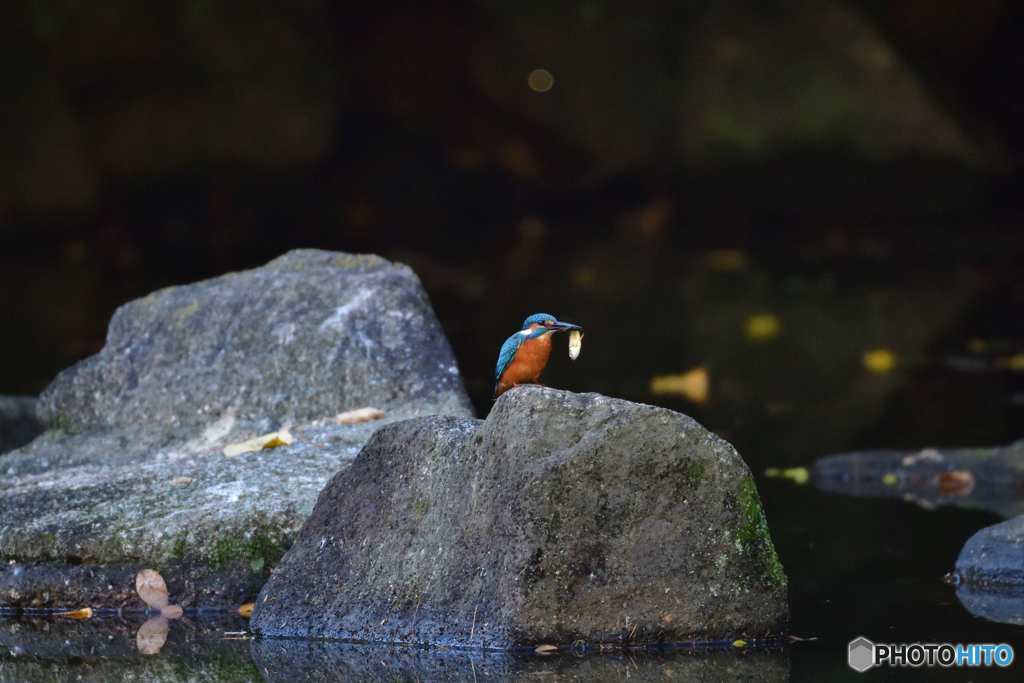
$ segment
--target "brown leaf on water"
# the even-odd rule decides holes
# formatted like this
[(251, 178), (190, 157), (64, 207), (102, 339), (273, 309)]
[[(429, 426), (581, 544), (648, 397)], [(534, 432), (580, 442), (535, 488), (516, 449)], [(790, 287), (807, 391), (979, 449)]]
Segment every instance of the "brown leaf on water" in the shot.
[(169, 630), (169, 620), (161, 615), (150, 619), (141, 625), (137, 632), (136, 639), (137, 648), (140, 653), (144, 655), (154, 655), (160, 652), (166, 642)]
[(558, 647), (554, 645), (548, 644), (542, 644), (535, 647), (535, 653), (540, 654), (551, 654), (558, 651)]
[(265, 449), (272, 449), (280, 446), (293, 444), (294, 440), (293, 436), (286, 430), (281, 430), (263, 435), (241, 442), (230, 444), (223, 449), (223, 455), (230, 457), (250, 452), (254, 452)]
[(704, 366), (698, 366), (684, 373), (678, 374), (656, 376), (651, 379), (650, 386), (651, 393), (655, 395), (678, 395), (698, 404), (706, 402), (709, 395), (709, 371)]
[(57, 613), (55, 616), (68, 618), (78, 620), (89, 620), (93, 615), (93, 611), (90, 606), (80, 609)]
[(953, 470), (939, 474), (938, 479), (938, 486), (941, 494), (951, 496), (964, 496), (968, 495), (972, 492), (975, 485), (975, 477), (970, 471), (964, 470)]
[(341, 413), (335, 417), (335, 421), (339, 424), (352, 425), (380, 419), (385, 415), (384, 411), (373, 407), (366, 407), (348, 411)]
[(169, 605), (168, 590), (165, 581), (159, 573), (151, 569), (145, 569), (136, 574), (135, 585), (136, 591), (141, 599), (152, 609), (161, 609)]
[(249, 602), (242, 605), (238, 608), (238, 614), (245, 618), (250, 618), (253, 612), (254, 606), (254, 602)]
[(177, 619), (183, 616), (183, 608), (177, 605), (168, 605), (160, 609), (160, 616), (169, 619)]

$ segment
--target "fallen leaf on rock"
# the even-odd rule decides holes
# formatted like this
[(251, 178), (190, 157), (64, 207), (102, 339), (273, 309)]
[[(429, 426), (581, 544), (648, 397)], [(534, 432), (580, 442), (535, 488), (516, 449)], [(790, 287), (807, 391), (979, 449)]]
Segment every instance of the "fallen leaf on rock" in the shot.
[(681, 374), (663, 375), (653, 377), (650, 384), (650, 392), (656, 395), (666, 395), (677, 394), (695, 403), (703, 403), (708, 399), (709, 391), (709, 371), (704, 366), (699, 366)]
[(169, 619), (177, 619), (183, 616), (183, 609), (177, 605), (168, 605), (160, 609), (160, 616)]
[(540, 654), (550, 654), (555, 652), (559, 649), (557, 646), (549, 644), (540, 644), (535, 649), (535, 653)]
[(89, 620), (93, 615), (93, 610), (89, 607), (58, 613), (55, 616), (79, 620)]
[(136, 575), (135, 584), (136, 592), (147, 606), (154, 609), (161, 609), (169, 605), (168, 590), (165, 581), (159, 573), (151, 569), (143, 569)]
[(254, 452), (265, 449), (272, 449), (284, 445), (291, 445), (294, 441), (293, 436), (286, 430), (270, 433), (241, 442), (228, 445), (223, 450), (224, 455), (230, 457), (239, 455), (250, 452)]
[(183, 476), (179, 476), (172, 479), (170, 483), (173, 486), (188, 486), (195, 480), (191, 477)]
[(964, 496), (968, 495), (972, 492), (975, 485), (975, 477), (970, 471), (964, 470), (953, 470), (938, 474), (938, 486), (940, 491), (943, 495), (960, 496)]
[(335, 421), (339, 424), (351, 425), (376, 420), (382, 418), (386, 414), (382, 410), (372, 407), (366, 407), (343, 412), (336, 416)]
[(767, 468), (765, 471), (765, 476), (771, 478), (781, 478), (788, 479), (799, 485), (805, 484), (809, 479), (809, 473), (806, 467), (797, 467), (793, 468)]
[(253, 612), (254, 606), (254, 602), (249, 602), (242, 605), (238, 608), (238, 614), (245, 618), (250, 618)]
[(142, 624), (137, 632), (136, 639), (137, 648), (140, 653), (144, 655), (154, 655), (160, 652), (166, 642), (169, 630), (169, 624), (168, 619), (160, 616), (151, 618)]

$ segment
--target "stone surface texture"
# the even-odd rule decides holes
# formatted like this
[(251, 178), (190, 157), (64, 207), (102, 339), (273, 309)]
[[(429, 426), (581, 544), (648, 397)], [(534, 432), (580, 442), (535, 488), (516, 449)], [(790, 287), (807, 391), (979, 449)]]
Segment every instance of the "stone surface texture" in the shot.
[[(113, 317), (104, 350), (60, 374), (42, 396), (40, 413), (50, 429), (29, 445), (2, 457), (0, 472), (0, 607), (115, 606), (134, 599), (133, 573), (146, 566), (164, 574), (175, 602), (187, 606), (234, 605), (253, 598), (313, 507), (317, 494), (334, 473), (346, 466), (378, 427), (392, 421), (433, 414), (470, 416), (471, 412), (451, 349), (414, 272), (376, 257), (306, 250), (291, 252), (261, 268), (160, 291), (121, 307)], [(278, 429), (289, 429), (295, 439), (291, 445), (226, 458), (223, 446)], [(366, 405), (383, 409), (383, 419), (356, 425), (336, 424), (335, 414)]]
[(733, 447), (687, 416), (668, 410), (601, 396), (524, 385), (501, 395), (485, 422), (445, 416), (398, 422), (378, 431), (348, 469), (336, 475), (320, 496), (315, 510), (259, 595), (251, 627), (264, 636), (295, 636), (507, 649), (546, 643), (617, 644), (700, 642), (781, 634), (787, 625), (786, 579), (771, 540), (751, 473)]

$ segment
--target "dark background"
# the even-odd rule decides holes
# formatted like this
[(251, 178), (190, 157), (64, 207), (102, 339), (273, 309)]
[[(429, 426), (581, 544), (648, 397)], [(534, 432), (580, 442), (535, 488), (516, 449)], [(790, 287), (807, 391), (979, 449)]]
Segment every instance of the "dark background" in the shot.
[[(488, 411), (497, 349), (527, 314), (541, 310), (587, 326), (583, 355), (574, 365), (558, 352), (545, 378), (553, 385), (612, 394), (684, 410), (733, 441), (759, 476), (767, 466), (805, 465), (824, 453), (865, 448), (1004, 444), (1020, 436), (1024, 408), (1024, 197), (1020, 186), (1024, 140), (1024, 4), (1010, 0), (870, 0), (469, 2), (370, 4), (197, 0), (163, 3), (20, 2), (8, 3), (0, 29), (3, 80), (0, 173), (0, 305), (4, 313), (0, 393), (39, 393), (61, 368), (100, 349), (114, 308), (153, 289), (255, 266), (297, 246), (375, 253), (411, 264), (424, 282), (453, 345), (479, 414)], [(936, 636), (1006, 635), (964, 614), (938, 579), (951, 565), (966, 536), (996, 519), (987, 513), (925, 512), (901, 503), (829, 499), (763, 480), (762, 493), (792, 586), (795, 631), (810, 634)], [(651, 379), (699, 367), (710, 377), (704, 400), (652, 391)], [(864, 360), (871, 350), (888, 352), (893, 366), (880, 370)], [(545, 92), (535, 73), (540, 68), (554, 78)], [(889, 603), (868, 608), (865, 592)], [(767, 335), (753, 321), (774, 321)]]

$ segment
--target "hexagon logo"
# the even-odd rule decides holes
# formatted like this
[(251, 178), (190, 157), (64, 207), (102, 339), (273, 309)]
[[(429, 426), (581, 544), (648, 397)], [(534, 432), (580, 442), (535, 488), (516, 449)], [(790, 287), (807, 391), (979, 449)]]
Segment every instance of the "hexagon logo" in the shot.
[(849, 642), (848, 649), (848, 664), (850, 668), (859, 673), (863, 673), (874, 666), (874, 644), (865, 637), (861, 636)]

